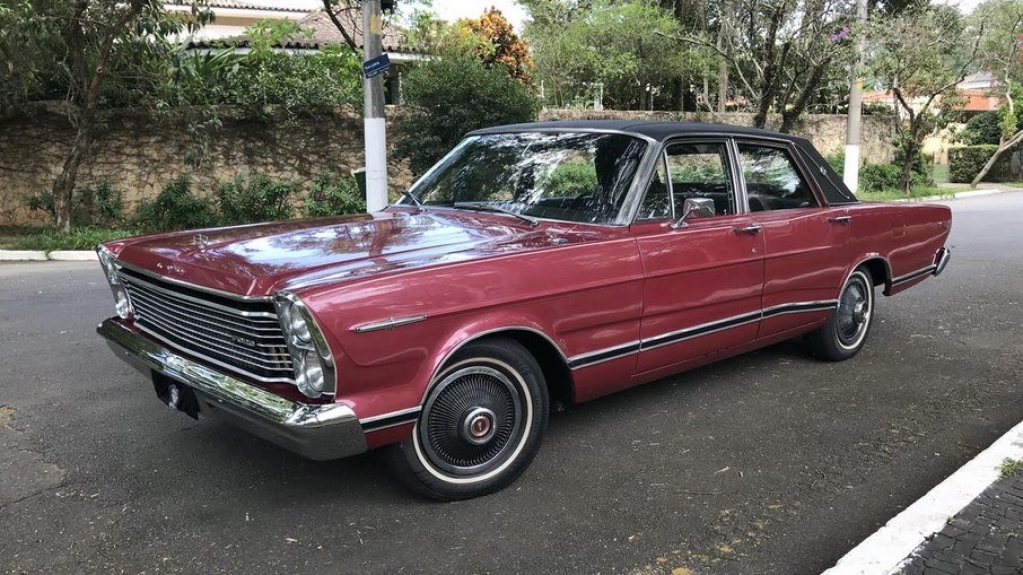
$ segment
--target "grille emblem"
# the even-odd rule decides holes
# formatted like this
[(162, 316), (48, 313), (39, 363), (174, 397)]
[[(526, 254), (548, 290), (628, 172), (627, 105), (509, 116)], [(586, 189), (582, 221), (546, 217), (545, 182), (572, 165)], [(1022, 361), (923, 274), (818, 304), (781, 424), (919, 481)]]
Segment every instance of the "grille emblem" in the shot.
[(256, 342), (252, 339), (241, 337), (234, 336), (230, 338), (233, 343), (244, 346), (252, 348), (256, 347)]

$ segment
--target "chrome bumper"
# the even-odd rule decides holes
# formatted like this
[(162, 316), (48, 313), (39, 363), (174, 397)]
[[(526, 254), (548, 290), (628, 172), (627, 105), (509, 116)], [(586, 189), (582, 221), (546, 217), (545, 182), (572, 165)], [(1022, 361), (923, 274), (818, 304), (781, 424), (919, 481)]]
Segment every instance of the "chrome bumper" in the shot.
[(933, 272), (933, 276), (937, 276), (941, 274), (949, 262), (951, 255), (951, 250), (946, 247), (942, 247), (937, 251), (935, 262), (935, 268)]
[(264, 439), (314, 460), (335, 459), (364, 452), (366, 444), (361, 424), (352, 409), (342, 404), (310, 405), (292, 401), (178, 355), (174, 352), (125, 327), (114, 317), (98, 325), (97, 332), (104, 337), (117, 356), (146, 375), (157, 372), (186, 385), (196, 393), (202, 415), (215, 415)]

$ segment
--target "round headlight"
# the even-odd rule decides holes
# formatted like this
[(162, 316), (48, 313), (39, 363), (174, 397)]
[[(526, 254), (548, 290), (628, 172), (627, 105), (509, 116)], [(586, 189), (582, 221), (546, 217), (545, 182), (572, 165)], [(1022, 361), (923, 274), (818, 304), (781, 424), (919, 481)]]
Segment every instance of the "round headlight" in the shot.
[(123, 286), (115, 284), (111, 286), (113, 290), (115, 301), (115, 308), (118, 315), (121, 319), (126, 319), (131, 316), (133, 312), (131, 303), (128, 295)]
[(310, 350), (301, 352), (296, 359), (296, 383), (300, 391), (307, 396), (316, 398), (324, 391), (325, 383), (324, 369), (319, 357), (315, 351)]
[(309, 326), (301, 311), (293, 308), (290, 311), (288, 320), (289, 332), (302, 342), (307, 343), (311, 341), (312, 337)]

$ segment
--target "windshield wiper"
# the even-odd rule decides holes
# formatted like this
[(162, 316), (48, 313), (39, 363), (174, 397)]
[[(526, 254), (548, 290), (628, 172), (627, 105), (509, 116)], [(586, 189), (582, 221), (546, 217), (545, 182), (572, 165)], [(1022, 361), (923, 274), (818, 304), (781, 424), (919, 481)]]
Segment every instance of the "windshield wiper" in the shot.
[(537, 219), (500, 207), (489, 204), (485, 204), (480, 202), (456, 202), (451, 205), (457, 209), (468, 209), (477, 211), (501, 213), (515, 217), (524, 221), (535, 227), (540, 224)]
[(404, 189), (401, 193), (402, 197), (409, 198), (420, 211), (426, 209), (425, 205), (422, 202), (417, 196), (410, 191)]

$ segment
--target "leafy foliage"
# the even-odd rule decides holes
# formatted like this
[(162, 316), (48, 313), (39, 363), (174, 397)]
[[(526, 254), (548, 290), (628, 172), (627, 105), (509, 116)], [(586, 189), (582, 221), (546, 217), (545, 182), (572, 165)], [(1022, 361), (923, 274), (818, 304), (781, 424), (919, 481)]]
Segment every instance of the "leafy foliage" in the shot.
[(166, 185), (160, 193), (152, 200), (145, 200), (139, 203), (131, 225), (147, 232), (156, 232), (211, 227), (219, 223), (212, 200), (194, 195), (190, 191), (191, 179), (183, 175)]
[(510, 76), (527, 85), (531, 85), (530, 72), (533, 67), (528, 44), (520, 38), (500, 11), (491, 6), (477, 19), (468, 19), (461, 21), (460, 26), (466, 31), (482, 40), (475, 49), (477, 55), (488, 69), (498, 64), (507, 69)]
[(559, 164), (546, 183), (546, 195), (550, 197), (569, 197), (574, 198), (591, 194), (600, 188), (596, 172), (592, 163), (588, 162), (571, 162), (567, 161)]
[[(969, 183), (974, 179), (998, 148), (998, 145), (985, 144), (950, 148), (948, 152), (949, 162), (949, 181), (956, 183)], [(984, 181), (994, 182), (1013, 181), (1010, 156), (1005, 155), (998, 160), (985, 176)]]
[(960, 134), (960, 138), (964, 144), (968, 145), (999, 144), (1002, 134), (1001, 121), (997, 112), (983, 112), (972, 117), (967, 121), (965, 126)]
[(355, 179), (350, 177), (339, 177), (330, 172), (325, 172), (317, 177), (309, 192), (305, 205), (305, 210), (307, 217), (318, 217), (353, 214), (366, 212), (365, 195), (361, 192)]
[[(93, 184), (84, 187), (74, 196), (71, 211), (72, 226), (88, 226), (115, 227), (125, 223), (124, 191), (114, 188), (110, 180), (101, 180)], [(30, 209), (43, 211), (55, 218), (56, 212), (52, 193), (46, 191), (29, 198), (26, 203)]]
[(404, 76), (403, 92), (407, 110), (394, 124), (397, 134), (396, 155), (408, 158), (413, 172), (419, 174), (423, 173), (456, 144), (469, 131), (494, 125), (535, 120), (538, 109), (538, 102), (525, 86), (500, 69), (494, 68), (489, 69), (471, 52), (461, 46), (447, 47), (436, 57), (419, 65)]
[(282, 220), (290, 218), (295, 214), (291, 201), (295, 191), (295, 185), (291, 182), (283, 180), (274, 181), (264, 176), (254, 176), (248, 179), (238, 175), (233, 182), (220, 183), (215, 192), (215, 201), (219, 216), (219, 224), (226, 225)]

